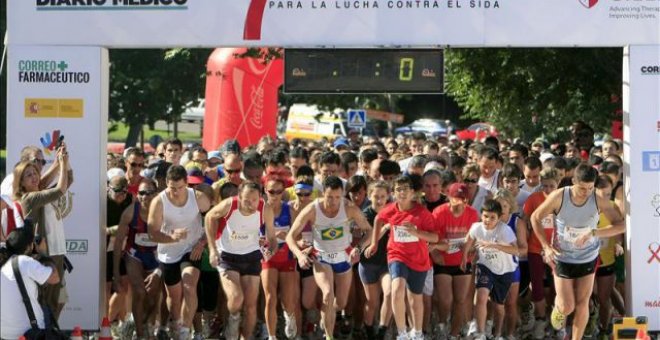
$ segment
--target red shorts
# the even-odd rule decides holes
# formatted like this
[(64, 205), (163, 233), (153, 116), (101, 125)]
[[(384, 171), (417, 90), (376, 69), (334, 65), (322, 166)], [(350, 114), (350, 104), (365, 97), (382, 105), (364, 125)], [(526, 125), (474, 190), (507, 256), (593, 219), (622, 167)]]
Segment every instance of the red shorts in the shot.
[(276, 254), (267, 261), (262, 261), (262, 270), (271, 269), (275, 269), (281, 272), (292, 272), (296, 270), (296, 266), (297, 262), (289, 250), (288, 246), (285, 242), (278, 250)]

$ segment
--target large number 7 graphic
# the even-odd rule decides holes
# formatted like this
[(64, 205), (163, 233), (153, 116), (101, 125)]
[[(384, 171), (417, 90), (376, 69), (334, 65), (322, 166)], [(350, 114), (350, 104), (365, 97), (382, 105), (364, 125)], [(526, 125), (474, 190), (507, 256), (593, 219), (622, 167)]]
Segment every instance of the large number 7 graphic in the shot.
[(243, 38), (246, 40), (260, 40), (261, 36), (262, 20), (266, 5), (266, 0), (251, 0), (247, 13), (244, 28)]

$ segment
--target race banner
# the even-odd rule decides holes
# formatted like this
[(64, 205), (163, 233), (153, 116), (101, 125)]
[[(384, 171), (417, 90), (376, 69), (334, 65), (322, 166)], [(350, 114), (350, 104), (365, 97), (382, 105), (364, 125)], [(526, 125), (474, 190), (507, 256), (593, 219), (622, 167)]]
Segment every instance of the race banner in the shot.
[[(7, 158), (7, 173), (11, 173), (23, 146), (34, 145), (41, 149), (49, 167), (55, 159), (57, 139), (62, 135), (67, 146), (74, 175), (73, 185), (58, 203), (58, 210), (63, 221), (66, 240), (66, 254), (74, 269), (64, 275), (68, 300), (60, 318), (60, 326), (64, 329), (71, 329), (77, 325), (89, 330), (99, 329), (101, 305), (100, 298), (101, 282), (105, 283), (105, 270), (101, 278), (101, 254), (105, 246), (105, 209), (105, 173), (106, 161), (104, 156), (107, 138), (108, 104), (108, 50), (97, 47), (10, 46), (8, 59)], [(64, 294), (61, 299), (67, 298)]]
[(631, 46), (624, 57), (624, 85), (623, 89), (624, 117), (624, 132), (628, 143), (624, 143), (625, 173), (625, 193), (628, 202), (626, 215), (628, 262), (627, 289), (632, 310), (631, 315), (648, 317), (649, 329), (660, 330), (660, 248), (660, 95), (660, 46)]
[(9, 44), (85, 45), (113, 47), (280, 46), (339, 46), (343, 47), (386, 46), (436, 46), (440, 45), (463, 46), (623, 46), (629, 44), (660, 44), (660, 0), (631, 1), (611, 0), (541, 0), (537, 1), (521, 0), (235, 0), (229, 1), (205, 0), (8, 0), (8, 16)]

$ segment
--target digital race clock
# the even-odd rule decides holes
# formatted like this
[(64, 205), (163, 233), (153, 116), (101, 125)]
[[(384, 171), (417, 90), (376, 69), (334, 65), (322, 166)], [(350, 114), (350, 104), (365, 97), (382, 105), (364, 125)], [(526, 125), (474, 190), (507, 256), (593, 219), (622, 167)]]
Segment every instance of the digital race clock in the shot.
[(438, 49), (285, 49), (284, 57), (285, 71), (285, 79), (284, 92), (290, 93), (443, 93), (443, 51)]

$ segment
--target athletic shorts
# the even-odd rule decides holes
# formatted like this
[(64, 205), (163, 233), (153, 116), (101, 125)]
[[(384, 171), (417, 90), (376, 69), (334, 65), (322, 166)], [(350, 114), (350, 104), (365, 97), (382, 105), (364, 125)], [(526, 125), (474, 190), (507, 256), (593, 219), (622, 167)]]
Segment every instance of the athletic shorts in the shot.
[(359, 263), (358, 270), (359, 276), (362, 283), (367, 284), (373, 284), (378, 283), (380, 279), (383, 275), (388, 274), (388, 268), (387, 264), (380, 265), (376, 264), (364, 263)]
[(466, 263), (466, 270), (464, 271), (460, 269), (460, 266), (446, 266), (434, 264), (433, 267), (433, 275), (443, 275), (456, 276), (471, 275), (472, 269), (471, 263)]
[[(324, 264), (330, 266), (335, 274), (341, 274), (351, 270), (352, 266), (350, 262), (346, 261), (342, 261), (336, 262), (332, 261), (330, 257), (332, 256), (341, 256), (345, 252), (326, 253), (328, 252), (315, 251), (314, 253), (318, 262), (321, 264)], [(347, 249), (345, 258), (347, 259), (349, 251)], [(340, 258), (336, 257), (334, 258)]]
[(601, 277), (610, 276), (615, 274), (615, 265), (613, 264), (606, 266), (599, 266), (596, 271), (596, 277)]
[(423, 295), (429, 296), (433, 296), (434, 282), (433, 276), (434, 278), (434, 273), (433, 268), (432, 268), (427, 271), (427, 273), (424, 284), (423, 291)]
[(286, 244), (283, 244), (278, 250), (274, 256), (267, 261), (261, 261), (262, 270), (271, 269), (275, 269), (281, 272), (292, 272), (296, 270), (296, 260)]
[(134, 249), (131, 249), (126, 255), (132, 257), (139, 261), (142, 265), (144, 270), (148, 272), (154, 270), (159, 267), (159, 263), (154, 252), (152, 251), (141, 252)]
[(616, 282), (619, 283), (624, 283), (625, 281), (626, 276), (625, 261), (625, 255), (620, 255), (622, 256), (616, 256), (615, 259), (615, 266)]
[(240, 276), (259, 276), (262, 268), (261, 263), (263, 256), (260, 249), (250, 253), (241, 255), (224, 252), (220, 252), (219, 264), (217, 269), (221, 273), (227, 271), (233, 271), (238, 272)]
[(313, 268), (305, 269), (301, 268), (298, 263), (297, 265), (296, 263), (296, 267), (299, 273), (300, 273), (301, 279), (303, 279), (309, 277), (313, 277)]
[[(113, 252), (106, 252), (106, 282), (112, 282), (113, 280), (113, 269), (114, 257)], [(120, 276), (123, 276), (127, 275), (127, 269), (126, 271), (125, 261), (122, 256), (120, 260)]]
[(476, 276), (475, 283), (477, 289), (482, 288), (489, 289), (491, 301), (498, 304), (503, 304), (506, 298), (513, 280), (513, 272), (506, 273), (501, 275), (494, 274), (485, 265), (478, 264), (476, 270)]
[(563, 262), (559, 261), (555, 261), (555, 272), (557, 276), (566, 279), (577, 279), (586, 276), (590, 275), (596, 272), (598, 265), (598, 257), (592, 261), (585, 263), (580, 263), (576, 264)]
[(179, 261), (172, 263), (161, 263), (162, 272), (163, 276), (163, 282), (168, 286), (172, 286), (178, 284), (181, 280), (182, 272), (185, 268), (192, 267), (196, 268), (199, 270), (201, 266), (201, 259), (193, 262), (190, 258), (191, 253), (186, 253)]
[(410, 269), (407, 265), (402, 262), (396, 261), (388, 263), (388, 269), (392, 279), (393, 280), (397, 278), (403, 278), (406, 280), (407, 288), (414, 294), (422, 294), (424, 287), (428, 271), (417, 271)]
[(512, 282), (513, 283), (520, 283), (521, 273), (519, 265), (513, 273)]

